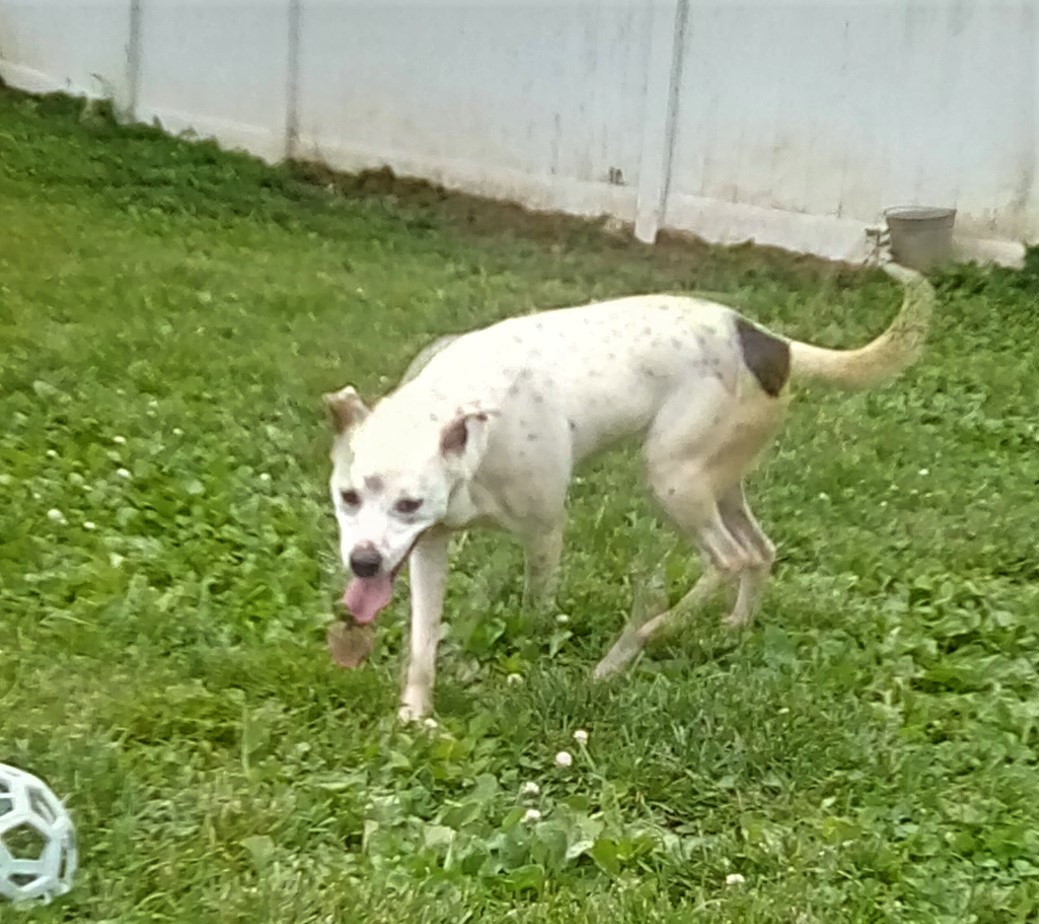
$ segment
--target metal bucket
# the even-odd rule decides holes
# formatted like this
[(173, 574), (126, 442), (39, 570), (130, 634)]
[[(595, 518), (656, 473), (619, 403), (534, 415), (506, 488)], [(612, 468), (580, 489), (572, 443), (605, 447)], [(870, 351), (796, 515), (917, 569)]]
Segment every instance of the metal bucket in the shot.
[(921, 272), (925, 272), (949, 260), (952, 254), (952, 235), (957, 209), (949, 208), (905, 206), (885, 209), (884, 214), (890, 237), (892, 255), (897, 262)]

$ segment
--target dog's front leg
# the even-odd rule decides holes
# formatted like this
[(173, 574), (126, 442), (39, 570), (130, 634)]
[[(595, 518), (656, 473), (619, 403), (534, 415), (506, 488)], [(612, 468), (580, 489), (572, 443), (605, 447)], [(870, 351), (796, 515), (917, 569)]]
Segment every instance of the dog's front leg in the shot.
[(447, 576), (449, 536), (447, 530), (435, 529), (423, 535), (410, 556), (411, 612), (410, 653), (398, 716), (404, 722), (412, 721), (426, 716), (430, 712), (436, 668), (436, 659)]
[(561, 524), (550, 529), (531, 534), (524, 538), (525, 564), (523, 595), (523, 608), (538, 611), (546, 609), (554, 604), (558, 588), (560, 562), (563, 543), (564, 528)]

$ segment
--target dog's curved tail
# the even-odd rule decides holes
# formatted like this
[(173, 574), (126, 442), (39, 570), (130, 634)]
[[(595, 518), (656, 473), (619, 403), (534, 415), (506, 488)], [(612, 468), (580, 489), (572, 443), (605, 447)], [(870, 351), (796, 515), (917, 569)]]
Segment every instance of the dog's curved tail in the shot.
[(415, 378), (429, 363), (435, 356), (458, 338), (458, 334), (449, 334), (441, 337), (425, 347), (414, 357), (401, 377), (400, 384), (405, 384)]
[(936, 300), (934, 288), (922, 274), (896, 263), (886, 263), (882, 269), (904, 286), (904, 298), (900, 311), (886, 331), (864, 347), (850, 350), (833, 350), (797, 341), (789, 341), (792, 378), (819, 380), (850, 390), (866, 389), (893, 379), (916, 361), (922, 352)]

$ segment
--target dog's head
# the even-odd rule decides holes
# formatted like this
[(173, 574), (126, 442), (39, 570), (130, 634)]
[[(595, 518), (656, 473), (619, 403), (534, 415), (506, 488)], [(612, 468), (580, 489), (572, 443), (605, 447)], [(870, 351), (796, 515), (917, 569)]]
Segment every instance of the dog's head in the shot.
[(339, 530), (341, 558), (345, 569), (353, 575), (344, 596), (344, 603), (358, 623), (370, 623), (390, 601), (396, 576), (423, 534), (446, 518), (455, 487), (474, 473), (486, 449), (488, 412), (473, 407), (462, 408), (449, 420), (410, 413), (404, 403), (387, 399), (370, 412), (352, 386), (324, 396), (335, 433), (330, 490)]

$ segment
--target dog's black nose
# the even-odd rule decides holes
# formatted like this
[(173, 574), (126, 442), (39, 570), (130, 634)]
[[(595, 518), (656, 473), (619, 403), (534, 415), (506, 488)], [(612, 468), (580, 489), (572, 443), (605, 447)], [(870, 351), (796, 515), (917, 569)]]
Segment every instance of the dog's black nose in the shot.
[(368, 546), (362, 546), (353, 550), (350, 556), (349, 563), (351, 569), (357, 577), (364, 578), (374, 577), (380, 570), (382, 563), (381, 555), (375, 548)]

